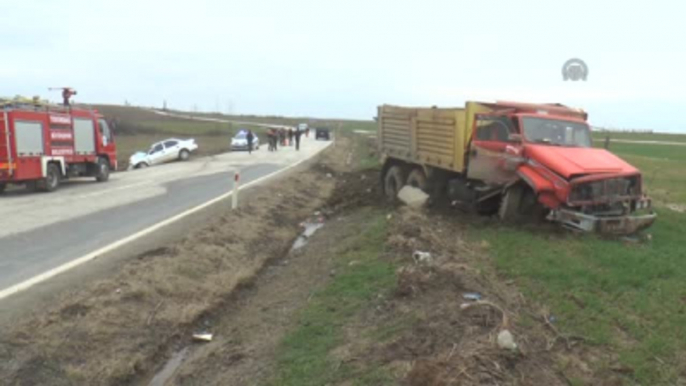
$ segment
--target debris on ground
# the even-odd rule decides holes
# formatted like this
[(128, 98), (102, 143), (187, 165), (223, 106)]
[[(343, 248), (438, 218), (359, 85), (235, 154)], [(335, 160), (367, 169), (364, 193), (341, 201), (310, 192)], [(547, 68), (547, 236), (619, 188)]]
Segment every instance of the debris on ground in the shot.
[(416, 264), (423, 263), (431, 263), (432, 259), (432, 257), (431, 253), (427, 252), (419, 251), (415, 251), (412, 256)]
[(208, 342), (212, 341), (213, 337), (214, 336), (210, 333), (197, 333), (192, 335), (193, 339), (197, 341), (201, 341)]
[(497, 342), (498, 346), (502, 349), (511, 350), (513, 351), (517, 349), (517, 345), (514, 341), (514, 337), (510, 331), (506, 329), (500, 331), (497, 337)]
[(405, 204), (411, 207), (416, 208), (422, 207), (428, 201), (429, 195), (428, 195), (420, 189), (407, 185), (398, 192), (398, 199)]
[(677, 204), (671, 203), (666, 205), (667, 208), (678, 213), (686, 213), (686, 205), (684, 204)]
[(469, 293), (465, 293), (462, 295), (463, 299), (467, 300), (476, 301), (481, 300), (482, 297), (481, 294), (474, 292), (467, 292)]

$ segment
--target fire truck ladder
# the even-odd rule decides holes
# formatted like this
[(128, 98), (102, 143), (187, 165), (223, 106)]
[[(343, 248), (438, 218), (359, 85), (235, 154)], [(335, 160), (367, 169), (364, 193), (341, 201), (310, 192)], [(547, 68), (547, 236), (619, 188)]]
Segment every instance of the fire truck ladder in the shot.
[(0, 125), (0, 152), (1, 154), (4, 147), (4, 153), (7, 154), (7, 169), (9, 174), (12, 175), (13, 173), (13, 165), (12, 154), (10, 146), (9, 118), (6, 109), (5, 109), (3, 113), (3, 125)]

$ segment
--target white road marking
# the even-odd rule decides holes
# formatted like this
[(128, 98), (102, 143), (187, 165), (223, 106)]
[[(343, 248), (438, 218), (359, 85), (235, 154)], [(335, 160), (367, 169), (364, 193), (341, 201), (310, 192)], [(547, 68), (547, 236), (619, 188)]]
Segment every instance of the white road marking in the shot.
[[(0, 300), (25, 290), (31, 287), (92, 260), (97, 257), (150, 234), (164, 227), (184, 218), (231, 196), (233, 192), (228, 192), (223, 194), (204, 203), (169, 218), (131, 235), (110, 244), (76, 259), (0, 291)], [(239, 187), (239, 191), (264, 181), (278, 174), (282, 173), (299, 165), (315, 156), (328, 147), (331, 142), (315, 152), (310, 157), (305, 158), (274, 172), (247, 183)]]

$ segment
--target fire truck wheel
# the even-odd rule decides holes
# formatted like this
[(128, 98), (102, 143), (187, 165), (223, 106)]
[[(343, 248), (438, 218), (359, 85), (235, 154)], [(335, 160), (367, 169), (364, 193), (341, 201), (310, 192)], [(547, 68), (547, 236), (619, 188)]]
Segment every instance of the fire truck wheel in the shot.
[(96, 180), (98, 182), (104, 182), (108, 180), (109, 178), (110, 173), (110, 169), (108, 161), (102, 158), (99, 158), (98, 161), (97, 165)]
[(179, 154), (179, 160), (184, 161), (188, 160), (190, 156), (190, 154), (187, 149), (186, 151), (185, 149), (183, 150), (181, 150)]
[(397, 200), (397, 195), (400, 189), (404, 186), (406, 181), (405, 176), (403, 170), (400, 166), (396, 165), (390, 167), (387, 171), (384, 177), (384, 192), (389, 201), (393, 201)]
[(425, 192), (428, 192), (428, 186), (427, 179), (424, 172), (421, 168), (414, 168), (410, 173), (407, 179), (407, 185), (420, 189)]
[(59, 187), (60, 181), (60, 171), (57, 165), (53, 163), (48, 165), (47, 170), (46, 177), (39, 183), (39, 187), (44, 191), (49, 192), (55, 191)]

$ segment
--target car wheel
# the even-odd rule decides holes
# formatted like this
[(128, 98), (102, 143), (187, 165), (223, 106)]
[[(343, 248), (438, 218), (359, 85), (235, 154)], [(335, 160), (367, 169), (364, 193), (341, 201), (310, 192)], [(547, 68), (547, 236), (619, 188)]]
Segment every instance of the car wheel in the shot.
[(141, 169), (146, 168), (150, 165), (146, 164), (148, 163), (142, 162), (136, 165), (136, 167), (137, 169)]
[(108, 181), (110, 173), (110, 168), (109, 163), (106, 159), (102, 158), (99, 158), (97, 163), (97, 167), (98, 169), (96, 175), (96, 181), (99, 182), (104, 182)]
[(189, 151), (184, 149), (182, 150), (181, 150), (179, 154), (179, 158), (181, 161), (185, 161), (189, 159), (190, 155)]

